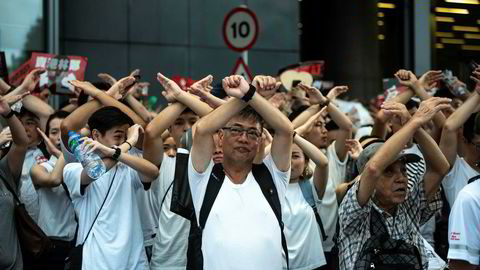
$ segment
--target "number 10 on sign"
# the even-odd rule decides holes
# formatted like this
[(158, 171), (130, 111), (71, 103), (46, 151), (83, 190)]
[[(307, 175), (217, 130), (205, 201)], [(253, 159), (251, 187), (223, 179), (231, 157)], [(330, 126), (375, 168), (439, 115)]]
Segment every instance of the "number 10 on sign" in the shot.
[(251, 48), (255, 42), (257, 38), (259, 30), (258, 26), (258, 22), (255, 13), (245, 7), (239, 7), (235, 8), (227, 14), (224, 20), (223, 29), (223, 35), (225, 42), (229, 48), (235, 51), (242, 52), (247, 50)]

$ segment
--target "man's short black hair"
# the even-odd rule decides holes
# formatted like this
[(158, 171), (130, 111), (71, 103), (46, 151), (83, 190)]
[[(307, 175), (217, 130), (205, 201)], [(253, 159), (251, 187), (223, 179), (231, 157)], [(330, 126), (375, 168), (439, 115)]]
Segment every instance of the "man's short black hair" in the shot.
[(49, 136), (50, 122), (54, 119), (64, 119), (71, 113), (61, 110), (58, 111), (50, 115), (46, 123), (46, 128), (45, 132), (47, 136)]
[(186, 107), (182, 112), (181, 114), (190, 113), (192, 113), (196, 115), (196, 113), (188, 107)]
[(103, 135), (105, 135), (106, 131), (110, 130), (111, 128), (127, 124), (131, 127), (134, 123), (133, 120), (127, 115), (117, 108), (112, 106), (107, 106), (109, 107), (104, 107), (98, 110), (90, 116), (88, 121), (88, 125), (91, 131), (96, 129)]
[(25, 116), (29, 116), (38, 120), (40, 119), (36, 114), (25, 108), (25, 106), (22, 106), (19, 113), (18, 114), (18, 118), (24, 117)]
[(262, 117), (249, 105), (246, 106), (246, 107), (239, 112), (236, 116), (236, 117), (244, 119), (254, 120), (256, 122), (260, 124), (260, 129), (261, 133), (263, 131), (264, 121)]

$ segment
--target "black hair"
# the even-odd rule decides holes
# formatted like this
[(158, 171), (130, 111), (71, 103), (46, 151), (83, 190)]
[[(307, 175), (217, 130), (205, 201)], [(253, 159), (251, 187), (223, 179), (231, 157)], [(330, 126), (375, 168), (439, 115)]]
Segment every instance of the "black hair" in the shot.
[(182, 112), (181, 114), (190, 113), (192, 113), (196, 115), (196, 113), (188, 107), (186, 107)]
[(301, 105), (303, 106), (300, 106), (296, 108), (289, 114), (288, 118), (291, 122), (292, 121), (297, 117), (304, 111), (310, 107), (311, 106), (305, 105)]
[(244, 119), (254, 120), (256, 122), (260, 124), (260, 131), (263, 132), (264, 121), (262, 117), (249, 105), (246, 106), (246, 107), (239, 112), (236, 116), (237, 117)]
[(463, 135), (467, 142), (472, 142), (473, 138), (475, 134), (475, 119), (478, 113), (474, 113), (470, 115), (470, 116), (464, 124), (463, 127)]
[(409, 110), (413, 109), (414, 108), (418, 108), (419, 104), (418, 102), (412, 99), (410, 99), (405, 105), (406, 109)]
[(131, 126), (134, 124), (132, 119), (127, 115), (117, 108), (112, 106), (107, 106), (109, 107), (104, 107), (98, 110), (92, 114), (88, 120), (88, 126), (92, 132), (95, 128), (103, 135), (105, 135), (106, 131), (110, 130), (111, 128), (127, 124)]
[(25, 106), (22, 106), (19, 113), (18, 112), (18, 117), (20, 118), (25, 116), (29, 116), (34, 118), (38, 120), (40, 119), (36, 114), (25, 108)]
[(45, 133), (48, 137), (49, 136), (50, 122), (54, 119), (64, 119), (71, 113), (61, 110), (58, 111), (50, 115), (46, 123), (46, 128)]
[(338, 130), (340, 129), (338, 125), (334, 122), (336, 121), (331, 120), (327, 123), (326, 123), (325, 127), (327, 130), (328, 131)]

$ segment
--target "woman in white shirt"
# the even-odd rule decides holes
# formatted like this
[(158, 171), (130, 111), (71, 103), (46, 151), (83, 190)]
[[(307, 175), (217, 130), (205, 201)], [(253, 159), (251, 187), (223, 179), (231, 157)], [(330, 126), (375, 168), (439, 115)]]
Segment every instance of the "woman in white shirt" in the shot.
[[(301, 270), (314, 269), (326, 264), (322, 244), (322, 236), (320, 227), (315, 216), (314, 210), (305, 198), (304, 193), (312, 192), (310, 197), (314, 197), (314, 205), (319, 204), (325, 190), (328, 177), (328, 159), (321, 151), (311, 143), (299, 135), (295, 133), (293, 140), (291, 164), (291, 175), (290, 182), (287, 188), (285, 204), (282, 208), (282, 215), (285, 226), (284, 232), (286, 237), (289, 256), (289, 269)], [(310, 158), (316, 166), (313, 173), (308, 165)], [(306, 186), (308, 191), (302, 190), (301, 185)], [(303, 182), (309, 181), (308, 185)]]
[(50, 159), (46, 162), (34, 165), (31, 170), (31, 176), (38, 194), (40, 207), (39, 214), (38, 225), (53, 242), (55, 246), (38, 262), (36, 262), (40, 269), (64, 269), (64, 264), (65, 258), (74, 244), (75, 233), (77, 224), (72, 203), (63, 185), (63, 169), (65, 165), (65, 161), (60, 148), (60, 125), (62, 120), (69, 115), (64, 111), (58, 111), (50, 116), (46, 125), (46, 135), (40, 129), (36, 129), (43, 138), (48, 150), (51, 155)]

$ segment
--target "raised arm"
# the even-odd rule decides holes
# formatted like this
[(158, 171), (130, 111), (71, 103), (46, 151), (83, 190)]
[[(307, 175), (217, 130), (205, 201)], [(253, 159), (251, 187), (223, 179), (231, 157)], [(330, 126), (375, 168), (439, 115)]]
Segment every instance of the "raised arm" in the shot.
[[(335, 148), (337, 156), (340, 160), (344, 160), (348, 152), (347, 148), (345, 146), (345, 141), (351, 137), (352, 133), (352, 129), (353, 125), (350, 119), (342, 112), (328, 99), (324, 97), (318, 89), (300, 83), (299, 88), (307, 92), (311, 101), (313, 96), (314, 98), (319, 104), (325, 104), (327, 111), (332, 119), (339, 127), (340, 131), (337, 135), (335, 144)], [(343, 88), (348, 88), (344, 85)]]
[(42, 187), (54, 187), (60, 185), (63, 180), (63, 169), (65, 165), (65, 161), (61, 151), (54, 146), (44, 132), (37, 128), (37, 132), (41, 135), (49, 153), (57, 157), (57, 161), (52, 172), (50, 174), (46, 169), (46, 168), (38, 164), (37, 164), (32, 167), (31, 174), (32, 180), (35, 186)]
[(360, 205), (363, 206), (367, 203), (374, 191), (376, 182), (383, 172), (391, 163), (395, 161), (396, 156), (400, 152), (421, 126), (431, 120), (438, 111), (447, 107), (451, 99), (441, 98), (432, 98), (422, 102), (418, 110), (406, 124), (390, 138), (385, 143), (366, 164), (361, 176), (359, 189), (357, 194), (357, 198)]
[(467, 101), (460, 106), (446, 121), (442, 131), (442, 134), (440, 142), (440, 148), (450, 164), (454, 165), (457, 156), (458, 140), (457, 136), (459, 131), (464, 124), (470, 116), (475, 110), (475, 109), (480, 102), (480, 96), (477, 90), (471, 94)]
[[(272, 143), (271, 151), (272, 158), (275, 164), (280, 171), (285, 171), (289, 170), (291, 163), (291, 155), (285, 155), (285, 153), (290, 153), (292, 144), (293, 126), (287, 117), (260, 95), (255, 93), (250, 101), (248, 102), (250, 106), (261, 115), (264, 120), (275, 132)], [(266, 90), (272, 90), (279, 87), (281, 83), (276, 81), (273, 77), (265, 76), (256, 76), (252, 83), (255, 88), (261, 91)], [(238, 98), (242, 98), (249, 89), (241, 88), (244, 92), (239, 96), (235, 96)], [(240, 76), (241, 81), (245, 79)], [(242, 88), (245, 84), (241, 84)], [(224, 90), (228, 93), (227, 89)]]
[[(26, 151), (28, 146), (29, 140), (27, 136), (26, 132), (21, 122), (11, 110), (8, 104), (5, 99), (5, 97), (0, 97), (0, 113), (6, 120), (7, 124), (10, 128), (13, 143), (11, 148), (6, 156), (9, 168), (15, 180), (18, 180), (21, 174)], [(19, 95), (17, 100), (19, 100), (24, 96)]]
[(319, 199), (322, 199), (325, 191), (328, 178), (328, 160), (321, 150), (307, 140), (300, 136), (301, 135), (296, 134), (293, 139), (294, 143), (298, 145), (301, 148), (305, 155), (309, 157), (315, 164), (315, 168), (313, 176), (313, 182), (314, 182)]

